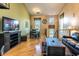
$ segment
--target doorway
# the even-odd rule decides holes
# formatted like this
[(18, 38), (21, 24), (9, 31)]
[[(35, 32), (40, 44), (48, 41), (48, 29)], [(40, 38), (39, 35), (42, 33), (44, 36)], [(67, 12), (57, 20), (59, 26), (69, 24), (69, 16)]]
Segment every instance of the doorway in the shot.
[(38, 34), (38, 37), (40, 37), (41, 27), (41, 18), (34, 18), (34, 28)]
[(40, 29), (41, 23), (41, 18), (36, 18), (34, 19), (35, 29), (37, 29), (39, 32), (41, 28)]

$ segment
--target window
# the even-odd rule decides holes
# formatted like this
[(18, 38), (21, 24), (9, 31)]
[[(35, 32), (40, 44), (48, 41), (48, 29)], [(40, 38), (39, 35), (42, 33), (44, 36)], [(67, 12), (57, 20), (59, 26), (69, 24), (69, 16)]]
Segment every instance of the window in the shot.
[(53, 37), (55, 33), (55, 31), (53, 27), (52, 26), (55, 26), (54, 25), (54, 17), (49, 17), (48, 22), (49, 25), (50, 26), (51, 26), (52, 27), (50, 27), (49, 27), (48, 32), (49, 32), (49, 37)]
[(41, 20), (41, 18), (36, 18), (34, 19), (35, 25), (35, 29), (36, 29), (40, 30)]
[(48, 24), (50, 25), (54, 25), (54, 17), (50, 17), (48, 20)]

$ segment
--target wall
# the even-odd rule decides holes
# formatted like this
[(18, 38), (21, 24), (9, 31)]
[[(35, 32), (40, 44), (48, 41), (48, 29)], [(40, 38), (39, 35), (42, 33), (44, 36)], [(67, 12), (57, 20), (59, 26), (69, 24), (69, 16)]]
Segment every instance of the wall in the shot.
[[(64, 12), (64, 22), (65, 20), (67, 24), (70, 24), (70, 26), (79, 26), (78, 24), (79, 22), (79, 4), (75, 3), (77, 4), (72, 3), (74, 4), (66, 4), (63, 9), (62, 12)], [(68, 22), (67, 23), (67, 21), (68, 21)]]
[[(77, 30), (78, 29), (79, 31), (79, 4), (75, 3), (76, 4), (72, 3), (68, 3), (70, 4), (65, 4), (64, 8), (63, 9), (60, 13), (59, 15), (64, 12), (64, 19), (63, 19), (66, 24), (70, 24), (69, 25), (67, 29), (71, 29), (71, 32), (73, 30)], [(60, 18), (59, 20), (61, 20)]]
[[(30, 28), (30, 19), (29, 21), (30, 18), (28, 13), (24, 5), (20, 3), (16, 4), (11, 3), (10, 5), (10, 9), (0, 9), (0, 17), (1, 19), (3, 15), (4, 16), (18, 20), (20, 24), (20, 30), (22, 31), (21, 35), (23, 36), (27, 34), (28, 32), (29, 34)], [(29, 23), (28, 24), (28, 27), (25, 26), (25, 22)]]

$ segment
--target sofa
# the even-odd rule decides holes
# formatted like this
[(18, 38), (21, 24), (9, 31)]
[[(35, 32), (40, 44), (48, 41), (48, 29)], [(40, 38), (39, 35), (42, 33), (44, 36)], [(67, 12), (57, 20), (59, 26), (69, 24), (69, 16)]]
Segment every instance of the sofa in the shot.
[(62, 39), (62, 43), (66, 45), (69, 49), (71, 53), (75, 55), (79, 55), (79, 33), (75, 32), (77, 33), (74, 33), (70, 36), (63, 36)]

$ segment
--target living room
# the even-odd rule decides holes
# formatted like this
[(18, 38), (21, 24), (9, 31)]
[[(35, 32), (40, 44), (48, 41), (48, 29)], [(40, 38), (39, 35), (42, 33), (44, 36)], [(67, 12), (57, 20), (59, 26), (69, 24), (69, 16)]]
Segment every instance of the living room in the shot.
[(79, 4), (77, 3), (0, 3), (0, 40), (1, 38), (0, 43), (0, 55), (3, 56), (75, 56), (79, 55), (79, 25), (78, 26), (79, 19), (78, 21), (79, 17), (78, 18), (79, 14)]

